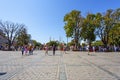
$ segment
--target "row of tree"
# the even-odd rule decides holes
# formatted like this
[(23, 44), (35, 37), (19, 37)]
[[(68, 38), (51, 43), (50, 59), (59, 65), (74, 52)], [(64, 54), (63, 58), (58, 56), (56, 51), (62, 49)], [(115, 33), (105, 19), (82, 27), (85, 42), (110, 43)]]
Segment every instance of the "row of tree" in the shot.
[[(35, 41), (37, 40), (32, 40), (31, 37), (30, 33), (29, 35), (27, 31), (27, 26), (23, 24), (16, 23), (8, 21), (2, 21), (1, 19), (0, 24), (0, 31), (1, 29), (2, 33), (0, 33), (0, 35), (4, 37), (6, 39), (7, 39), (6, 45), (8, 46), (8, 50), (11, 50), (11, 47), (14, 46), (15, 47), (22, 46), (27, 45), (25, 46), (29, 45), (29, 43), (33, 45), (35, 47), (41, 48), (44, 47), (45, 44), (40, 44), (42, 43)], [(49, 41), (51, 42), (47, 42), (46, 45), (51, 46), (55, 45), (58, 46), (61, 44), (60, 42), (56, 41)]]
[(120, 45), (120, 8), (119, 8), (115, 10), (111, 9), (107, 10), (104, 14), (100, 13), (95, 13), (97, 14), (88, 13), (85, 18), (82, 16), (80, 11), (76, 10), (73, 10), (69, 13), (64, 16), (64, 20), (65, 24), (64, 29), (66, 33), (66, 36), (69, 37), (73, 38), (75, 44), (76, 50), (79, 45), (80, 41), (83, 40), (87, 42), (91, 47), (91, 43), (96, 40), (96, 36), (97, 38), (98, 36), (103, 43), (106, 48), (109, 45)]
[(13, 47), (18, 46), (29, 45), (27, 44), (32, 43), (36, 45), (34, 46), (38, 46), (42, 45), (35, 40), (31, 40), (31, 36), (32, 35), (28, 34), (26, 25), (22, 24), (20, 24), (8, 21), (2, 21), (1, 19), (0, 24), (0, 29), (3, 33), (0, 35), (3, 36), (6, 40), (7, 38), (7, 42), (6, 42), (8, 46), (8, 50), (11, 50), (11, 46), (15, 46)]

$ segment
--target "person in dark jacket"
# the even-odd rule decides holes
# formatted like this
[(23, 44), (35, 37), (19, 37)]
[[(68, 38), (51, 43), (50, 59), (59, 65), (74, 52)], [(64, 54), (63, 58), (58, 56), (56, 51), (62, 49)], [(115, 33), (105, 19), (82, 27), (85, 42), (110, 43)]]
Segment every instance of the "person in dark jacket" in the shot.
[(53, 55), (55, 55), (56, 46), (54, 44), (53, 47)]
[(22, 52), (22, 56), (24, 53), (24, 49), (25, 51), (24, 46), (22, 46), (21, 50)]

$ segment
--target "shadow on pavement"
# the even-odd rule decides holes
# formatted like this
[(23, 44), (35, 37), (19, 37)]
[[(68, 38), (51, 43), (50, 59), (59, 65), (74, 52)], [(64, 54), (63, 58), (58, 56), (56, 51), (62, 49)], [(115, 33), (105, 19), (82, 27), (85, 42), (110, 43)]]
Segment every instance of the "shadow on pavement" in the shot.
[(0, 72), (0, 76), (4, 75), (8, 72)]

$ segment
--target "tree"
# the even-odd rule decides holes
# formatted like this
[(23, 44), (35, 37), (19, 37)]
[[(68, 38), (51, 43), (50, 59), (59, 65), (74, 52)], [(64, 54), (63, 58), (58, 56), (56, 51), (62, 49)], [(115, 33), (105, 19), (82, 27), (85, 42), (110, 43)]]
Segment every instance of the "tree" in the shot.
[(8, 49), (11, 50), (11, 46), (12, 46), (15, 40), (22, 30), (24, 29), (25, 25), (21, 24), (19, 24), (11, 22), (6, 21), (4, 22), (0, 21), (0, 28), (3, 32), (7, 38), (8, 42)]
[(120, 24), (115, 25), (110, 31), (109, 36), (109, 44), (116, 45), (120, 45)]
[(105, 47), (107, 47), (109, 39), (109, 33), (111, 29), (113, 24), (111, 16), (112, 16), (112, 14), (113, 10), (107, 10), (107, 13), (106, 11), (105, 15), (100, 14), (102, 13), (97, 13), (96, 15), (96, 19), (98, 24), (97, 25), (96, 33), (99, 37), (103, 43)]
[(33, 45), (36, 46), (40, 47), (42, 44), (36, 41), (37, 40), (32, 40)]
[(114, 23), (120, 23), (120, 8), (116, 9), (113, 13), (113, 17)]
[(102, 13), (97, 13), (96, 16), (97, 25), (95, 26), (97, 26), (96, 31), (96, 36), (97, 34), (103, 43), (105, 47), (107, 47), (109, 43), (110, 39), (110, 36), (112, 35), (110, 35), (113, 28), (117, 25), (119, 24), (117, 23), (116, 22), (117, 18), (118, 20), (118, 14), (116, 17), (115, 11), (111, 9), (110, 9), (106, 11), (105, 15), (100, 14)]
[(98, 41), (94, 41), (92, 44), (92, 46), (99, 46), (103, 45), (102, 41), (100, 40), (96, 40)]
[(33, 45), (36, 46), (37, 42), (36, 40), (32, 40)]
[(120, 8), (119, 8), (115, 10), (113, 14), (114, 25), (115, 23), (114, 27), (112, 27), (111, 31), (110, 29), (109, 38), (109, 44), (116, 45), (120, 45)]
[(41, 47), (43, 45), (39, 42), (37, 42), (35, 46)]
[(26, 28), (24, 28), (20, 33), (17, 38), (16, 41), (17, 39), (17, 45), (21, 46), (25, 45), (29, 45), (28, 44), (31, 38), (31, 35), (28, 34)]
[(68, 37), (70, 37), (74, 38), (75, 42), (75, 44), (76, 50), (79, 45), (80, 35), (81, 31), (81, 27), (83, 19), (83, 18), (80, 14), (81, 12), (76, 10), (72, 10), (72, 11), (64, 16), (64, 20), (65, 24), (64, 29), (66, 33), (67, 38)]
[(1, 29), (0, 32), (0, 36), (5, 37), (5, 35)]
[(92, 40), (93, 42), (96, 38), (96, 35), (94, 34), (96, 26), (94, 25), (96, 25), (95, 22), (95, 15), (93, 14), (88, 14), (86, 18), (85, 18), (82, 26), (81, 35), (84, 40), (88, 42), (89, 46), (91, 46)]
[(74, 46), (75, 45), (74, 40), (70, 40), (72, 41), (67, 44), (69, 47), (71, 46)]
[(54, 46), (52, 45), (58, 46), (60, 44), (56, 41), (51, 41), (46, 44), (49, 46)]

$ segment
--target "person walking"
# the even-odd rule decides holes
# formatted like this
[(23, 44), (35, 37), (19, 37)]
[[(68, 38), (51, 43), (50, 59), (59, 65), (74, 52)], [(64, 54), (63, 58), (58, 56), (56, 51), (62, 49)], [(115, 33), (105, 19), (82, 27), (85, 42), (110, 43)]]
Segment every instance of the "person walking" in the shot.
[(54, 44), (53, 47), (53, 55), (55, 55), (56, 46)]
[(24, 46), (22, 46), (21, 50), (22, 52), (22, 56), (24, 53)]
[(29, 48), (29, 55), (32, 55), (32, 45), (30, 45)]
[(25, 45), (25, 55), (27, 55), (28, 49), (27, 45), (26, 47)]
[(46, 44), (45, 51), (45, 55), (48, 55), (48, 46)]

